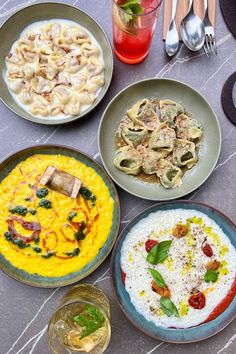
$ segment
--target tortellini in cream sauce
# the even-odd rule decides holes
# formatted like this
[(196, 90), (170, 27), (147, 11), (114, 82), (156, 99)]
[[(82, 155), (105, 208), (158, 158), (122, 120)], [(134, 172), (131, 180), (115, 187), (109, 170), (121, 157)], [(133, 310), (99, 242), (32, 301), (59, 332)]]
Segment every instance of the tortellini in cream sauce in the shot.
[(189, 115), (186, 111), (182, 104), (169, 99), (161, 100), (154, 98), (150, 99), (144, 98), (135, 103), (132, 107), (128, 109), (121, 121), (116, 134), (116, 141), (118, 149), (115, 154), (114, 165), (121, 171), (130, 175), (134, 175), (143, 180), (149, 182), (151, 177), (155, 179), (151, 181), (160, 183), (163, 187), (168, 189), (180, 186), (185, 172), (195, 166), (199, 158), (198, 154), (201, 143), (203, 132), (202, 128), (198, 122)]
[(81, 113), (95, 101), (101, 88), (105, 84), (104, 73), (104, 65), (103, 54), (101, 49), (91, 34), (75, 22), (59, 19), (33, 23), (25, 29), (19, 39), (13, 44), (9, 53), (6, 57), (6, 65), (7, 69), (5, 79), (9, 89), (12, 95), (20, 105), (34, 116), (51, 117), (61, 117), (78, 115)]

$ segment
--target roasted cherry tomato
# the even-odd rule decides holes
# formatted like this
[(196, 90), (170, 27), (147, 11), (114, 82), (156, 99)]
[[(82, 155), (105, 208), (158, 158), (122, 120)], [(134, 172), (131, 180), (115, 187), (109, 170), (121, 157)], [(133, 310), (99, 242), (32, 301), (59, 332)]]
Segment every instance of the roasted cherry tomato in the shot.
[(205, 244), (202, 249), (204, 254), (208, 257), (212, 257), (213, 253), (213, 251), (210, 245), (209, 244)]
[(121, 272), (121, 276), (123, 284), (125, 285), (126, 275), (126, 273), (121, 269), (123, 268), (120, 268)]
[(199, 291), (197, 291), (197, 292), (190, 296), (189, 300), (188, 301), (189, 305), (195, 309), (200, 309), (204, 308), (206, 302), (205, 297), (205, 295)]
[(157, 241), (156, 240), (148, 239), (145, 244), (145, 248), (148, 253), (150, 252), (153, 247), (157, 244)]

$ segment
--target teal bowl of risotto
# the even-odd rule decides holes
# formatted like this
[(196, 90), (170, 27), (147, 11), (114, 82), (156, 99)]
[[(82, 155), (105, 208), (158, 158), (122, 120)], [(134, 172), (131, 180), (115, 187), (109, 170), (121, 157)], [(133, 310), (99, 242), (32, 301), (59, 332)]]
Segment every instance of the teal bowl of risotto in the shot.
[(137, 216), (125, 228), (121, 233), (113, 250), (111, 262), (111, 277), (115, 297), (121, 309), (130, 322), (139, 330), (156, 339), (168, 342), (179, 343), (188, 343), (201, 341), (216, 334), (230, 324), (236, 316), (236, 228), (231, 220), (213, 207), (199, 203), (184, 201), (177, 201), (164, 203), (152, 206)]

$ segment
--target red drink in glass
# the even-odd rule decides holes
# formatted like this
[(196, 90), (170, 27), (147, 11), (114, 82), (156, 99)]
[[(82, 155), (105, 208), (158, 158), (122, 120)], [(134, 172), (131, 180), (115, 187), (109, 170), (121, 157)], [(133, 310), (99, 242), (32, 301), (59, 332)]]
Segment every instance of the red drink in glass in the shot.
[(113, 0), (113, 37), (114, 51), (117, 57), (122, 61), (129, 64), (135, 64), (144, 60), (147, 55), (148, 55), (155, 28), (158, 15), (159, 15), (160, 7), (162, 0), (141, 0), (140, 3), (144, 13), (137, 15), (129, 15), (120, 5), (124, 4), (126, 0)]

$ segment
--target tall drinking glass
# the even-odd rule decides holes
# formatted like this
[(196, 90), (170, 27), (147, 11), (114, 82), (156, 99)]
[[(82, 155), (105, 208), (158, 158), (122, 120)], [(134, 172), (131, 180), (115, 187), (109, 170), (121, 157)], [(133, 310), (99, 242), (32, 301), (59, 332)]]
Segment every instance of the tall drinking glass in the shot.
[(129, 0), (112, 0), (113, 2), (112, 6), (113, 24), (113, 39), (114, 51), (117, 57), (122, 61), (128, 64), (135, 64), (144, 60), (149, 52), (154, 32), (162, 1), (163, 0), (143, 0), (137, 1), (142, 9), (142, 13), (138, 14), (131, 14), (130, 9), (125, 6)]

